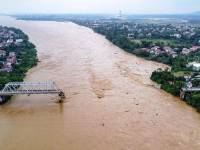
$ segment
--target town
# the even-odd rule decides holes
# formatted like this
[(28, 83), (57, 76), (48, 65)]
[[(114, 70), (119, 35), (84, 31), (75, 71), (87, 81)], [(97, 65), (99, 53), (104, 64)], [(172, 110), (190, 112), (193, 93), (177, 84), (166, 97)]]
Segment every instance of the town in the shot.
[[(38, 61), (37, 59), (37, 55), (36, 50), (34, 45), (28, 41), (28, 36), (18, 29), (0, 26), (0, 90), (9, 82), (18, 82), (23, 81), (23, 77), (24, 78), (27, 71), (34, 66), (36, 66)], [(9, 96), (8, 98), (5, 99), (9, 99)]]
[[(17, 56), (16, 53), (11, 50), (14, 50), (14, 47), (17, 47), (22, 46), (23, 42), (23, 39), (20, 39), (20, 35), (14, 32), (12, 29), (0, 26), (0, 68), (0, 72), (9, 72), (13, 70), (12, 65), (14, 64), (18, 64), (17, 60)], [(13, 47), (12, 48), (8, 50), (9, 47)]]

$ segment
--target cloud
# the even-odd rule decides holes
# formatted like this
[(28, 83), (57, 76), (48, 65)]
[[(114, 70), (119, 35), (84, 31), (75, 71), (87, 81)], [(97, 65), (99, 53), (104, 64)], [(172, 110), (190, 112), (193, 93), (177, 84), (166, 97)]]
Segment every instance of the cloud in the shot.
[(0, 0), (0, 12), (11, 13), (119, 13), (117, 12), (122, 9), (123, 13), (171, 13), (199, 11), (200, 1), (198, 0), (189, 0), (191, 1), (185, 0)]

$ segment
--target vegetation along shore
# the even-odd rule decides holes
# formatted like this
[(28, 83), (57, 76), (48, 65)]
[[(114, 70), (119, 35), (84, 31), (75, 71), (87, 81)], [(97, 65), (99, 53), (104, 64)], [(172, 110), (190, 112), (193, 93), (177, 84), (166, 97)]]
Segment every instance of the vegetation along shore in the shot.
[[(6, 27), (0, 26), (0, 90), (2, 90), (7, 83), (10, 82), (19, 82), (23, 81), (24, 77), (26, 76), (26, 72), (31, 68), (37, 65), (38, 60), (37, 58), (37, 54), (35, 45), (30, 42), (28, 36), (20, 30), (15, 28), (10, 27)], [(2, 104), (7, 101), (10, 97), (11, 96), (5, 97), (6, 100), (3, 101), (1, 97), (0, 99), (0, 104)]]

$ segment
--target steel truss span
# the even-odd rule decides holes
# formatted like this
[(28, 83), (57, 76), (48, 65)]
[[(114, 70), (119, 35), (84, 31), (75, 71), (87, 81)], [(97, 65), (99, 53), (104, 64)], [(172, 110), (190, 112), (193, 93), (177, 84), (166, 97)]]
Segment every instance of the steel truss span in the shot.
[(58, 94), (61, 98), (62, 101), (64, 97), (65, 99), (65, 96), (63, 92), (61, 90), (56, 84), (55, 82), (11, 82), (7, 84), (6, 84), (3, 90), (1, 91), (0, 92), (0, 96), (4, 96), (20, 94), (28, 94), (26, 95), (35, 94)]

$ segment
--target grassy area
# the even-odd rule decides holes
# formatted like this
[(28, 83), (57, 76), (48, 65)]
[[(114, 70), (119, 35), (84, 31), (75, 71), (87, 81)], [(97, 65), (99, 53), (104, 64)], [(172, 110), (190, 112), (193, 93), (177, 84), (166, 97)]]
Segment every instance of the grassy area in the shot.
[(142, 44), (140, 40), (132, 40), (132, 42), (134, 42), (136, 44)]
[(163, 45), (176, 45), (176, 41), (174, 40), (160, 39), (135, 39), (137, 40), (133, 40), (131, 41), (137, 44), (141, 44), (142, 41), (152, 42), (155, 43), (160, 43), (158, 42), (162, 43), (161, 42), (165, 44)]
[(161, 39), (141, 39), (141, 41), (144, 41), (156, 43), (162, 42), (166, 45), (174, 45), (177, 43), (173, 40)]
[(184, 74), (188, 74), (192, 75), (194, 73), (191, 71), (178, 71), (180, 72), (176, 72), (173, 74), (177, 77), (184, 76)]

